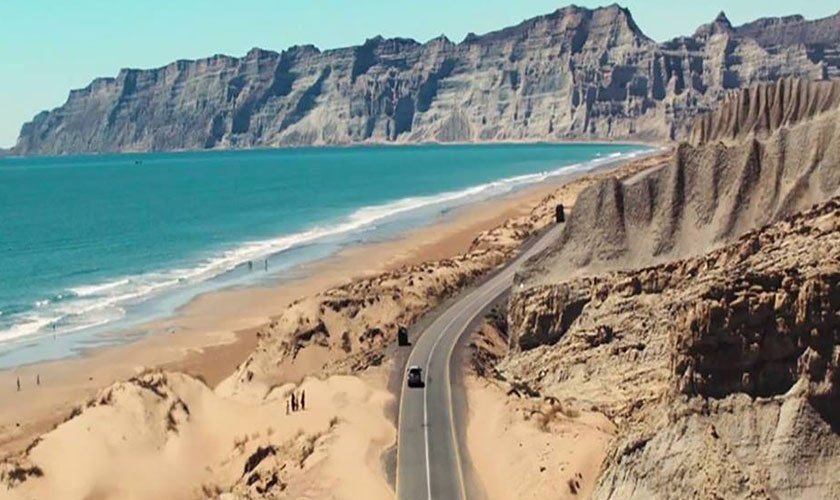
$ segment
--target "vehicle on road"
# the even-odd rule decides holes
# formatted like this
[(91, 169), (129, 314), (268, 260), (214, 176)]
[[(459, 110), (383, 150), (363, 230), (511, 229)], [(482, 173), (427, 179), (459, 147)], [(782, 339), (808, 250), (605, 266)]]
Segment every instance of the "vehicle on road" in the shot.
[(424, 387), (424, 384), (422, 376), (422, 369), (417, 366), (412, 366), (408, 368), (407, 377), (407, 383), (408, 387), (417, 387), (421, 388)]

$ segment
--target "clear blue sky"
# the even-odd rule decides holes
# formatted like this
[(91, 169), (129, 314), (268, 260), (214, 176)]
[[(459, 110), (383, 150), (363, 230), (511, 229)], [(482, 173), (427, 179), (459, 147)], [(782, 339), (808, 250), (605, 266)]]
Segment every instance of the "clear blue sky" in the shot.
[[(239, 1), (195, 0), (3, 0), (0, 10), (0, 148), (14, 145), (21, 124), (42, 110), (62, 105), (71, 88), (85, 87), (96, 76), (114, 76), (121, 67), (158, 67), (179, 58), (199, 58), (218, 53), (241, 56), (254, 46), (277, 50), (296, 44), (312, 43), (323, 49), (357, 44), (374, 35), (411, 37), (423, 42), (442, 33), (458, 42), (469, 32), (483, 33), (565, 6), (569, 0), (266, 0)], [(837, 0), (812, 0), (796, 2), (788, 0), (707, 0), (687, 2), (676, 0), (627, 0), (619, 3), (629, 8), (640, 27), (649, 36), (659, 41), (691, 32), (699, 25), (710, 21), (723, 9), (735, 25), (760, 17), (799, 13), (809, 18), (824, 17), (840, 10)], [(610, 2), (577, 0), (577, 4), (595, 8)]]

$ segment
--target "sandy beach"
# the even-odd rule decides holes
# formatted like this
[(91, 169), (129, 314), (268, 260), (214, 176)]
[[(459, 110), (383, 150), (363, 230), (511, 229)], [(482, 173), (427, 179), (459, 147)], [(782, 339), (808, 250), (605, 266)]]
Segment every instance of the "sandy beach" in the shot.
[[(137, 341), (90, 351), (78, 358), (19, 367), (0, 374), (0, 404), (9, 409), (0, 418), (0, 447), (7, 462), (0, 462), (0, 498), (41, 497), (72, 490), (72, 498), (202, 497), (227, 493), (259, 496), (269, 491), (293, 498), (355, 498), (363, 490), (369, 499), (393, 497), (382, 461), (383, 453), (394, 444), (396, 429), (389, 380), (394, 362), (383, 355), (388, 342), (378, 326), (391, 330), (394, 324), (409, 324), (467, 283), (507, 261), (530, 235), (552, 223), (557, 202), (571, 208), (580, 191), (605, 176), (631, 176), (662, 161), (661, 155), (568, 177), (460, 209), (440, 220), (392, 240), (350, 248), (329, 259), (299, 267), (296, 278), (265, 287), (235, 288), (201, 295), (169, 318), (120, 333)], [(483, 454), (478, 443), (515, 429), (509, 437), (552, 447), (544, 431), (520, 422), (523, 409), (504, 404), (504, 395), (470, 383), (470, 406), (498, 413), (498, 419), (471, 419), (468, 438), (472, 453)], [(609, 438), (609, 425), (593, 416), (560, 424), (565, 430), (590, 432), (585, 442), (605, 443)], [(492, 479), (503, 463), (479, 459), (475, 465), (484, 487), (495, 490)], [(601, 461), (600, 449), (570, 457), (572, 466), (588, 472)], [(288, 421), (290, 396), (306, 390), (310, 418), (302, 419), (293, 410)], [(94, 450), (67, 472), (63, 467), (70, 449)], [(568, 462), (560, 452), (537, 457), (555, 465)], [(583, 493), (591, 487), (591, 479), (572, 478)], [(512, 484), (513, 490), (498, 490), (503, 497), (528, 492)], [(576, 442), (565, 438), (554, 444), (564, 451)], [(532, 455), (519, 465), (537, 466)]]
[[(94, 395), (98, 389), (153, 367), (183, 372), (202, 378), (211, 388), (228, 375), (243, 361), (256, 345), (255, 329), (280, 313), (294, 300), (352, 280), (408, 265), (448, 257), (465, 251), (477, 234), (509, 218), (526, 213), (564, 181), (560, 179), (503, 197), (478, 203), (461, 209), (438, 223), (412, 231), (398, 239), (349, 249), (327, 260), (302, 266), (298, 271), (301, 278), (268, 287), (239, 288), (209, 293), (198, 297), (170, 318), (142, 325), (121, 334), (130, 335), (146, 331), (157, 332), (127, 344), (93, 350), (78, 358), (34, 364), (0, 372), (0, 403), (4, 408), (0, 421), (0, 453), (4, 456), (21, 450), (36, 436), (48, 430), (67, 416), (74, 406)], [(22, 391), (15, 390), (18, 377), (21, 381)], [(42, 384), (35, 385), (38, 376)]]

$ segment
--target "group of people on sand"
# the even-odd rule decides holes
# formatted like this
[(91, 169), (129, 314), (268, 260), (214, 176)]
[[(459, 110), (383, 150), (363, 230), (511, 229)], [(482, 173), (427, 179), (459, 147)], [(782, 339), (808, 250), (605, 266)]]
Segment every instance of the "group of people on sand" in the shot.
[(301, 391), (299, 396), (292, 392), (289, 399), (287, 400), (286, 409), (287, 416), (290, 412), (305, 411), (305, 390)]
[[(21, 390), (21, 381), (19, 376), (18, 376), (16, 381), (17, 391), (20, 392)], [(40, 374), (36, 374), (36, 385), (39, 386), (41, 385)]]

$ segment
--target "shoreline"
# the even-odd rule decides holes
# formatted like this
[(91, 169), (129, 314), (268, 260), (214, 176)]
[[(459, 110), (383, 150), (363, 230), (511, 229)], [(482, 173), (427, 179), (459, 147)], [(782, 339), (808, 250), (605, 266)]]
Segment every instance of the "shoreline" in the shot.
[[(298, 265), (296, 278), (269, 286), (239, 287), (211, 292), (198, 296), (171, 317), (141, 325), (148, 330), (167, 332), (143, 336), (131, 343), (90, 349), (81, 357), (33, 364), (0, 371), (0, 404), (11, 410), (0, 416), (0, 460), (13, 456), (28, 447), (35, 438), (49, 432), (107, 387), (153, 368), (181, 372), (201, 380), (213, 390), (233, 373), (256, 350), (259, 331), (297, 300), (398, 269), (451, 258), (467, 253), (479, 234), (529, 214), (549, 196), (558, 196), (571, 208), (578, 193), (599, 179), (614, 175), (626, 168), (631, 172), (646, 169), (663, 158), (662, 151), (657, 151), (603, 163), (589, 170), (572, 172), (496, 197), (471, 203), (452, 210), (429, 224), (411, 229), (394, 238), (346, 248), (327, 259)], [(21, 381), (21, 391), (15, 390), (18, 377)], [(301, 379), (314, 374), (307, 371)]]
[(204, 149), (187, 149), (132, 151), (117, 151), (101, 153), (90, 152), (67, 154), (41, 155), (14, 155), (0, 156), (0, 160), (7, 159), (56, 158), (77, 157), (95, 157), (109, 155), (179, 154), (185, 153), (259, 151), (314, 149), (384, 147), (440, 146), (445, 147), (449, 146), (538, 145), (573, 145), (577, 144), (594, 145), (628, 145), (644, 147), (660, 150), (668, 149), (674, 145), (675, 141), (661, 140), (642, 141), (626, 139), (596, 139), (592, 140), (584, 138), (576, 139), (556, 139), (555, 140), (535, 139), (457, 141), (453, 142), (428, 141), (412, 142), (389, 142), (379, 141), (348, 143), (243, 147), (231, 147)]
[[(169, 316), (198, 295), (236, 286), (268, 286), (306, 262), (328, 258), (350, 246), (396, 238), (417, 228), (438, 222), (440, 218), (481, 201), (502, 198), (540, 184), (566, 178), (580, 171), (592, 171), (618, 159), (632, 159), (653, 150), (642, 148), (612, 146), (592, 152), (572, 153), (570, 158), (547, 159), (541, 167), (515, 168), (512, 173), (488, 177), (481, 174), (465, 187), (460, 184), (426, 194), (396, 194), (389, 198), (360, 203), (347, 214), (282, 231), (258, 232), (257, 236), (235, 238), (208, 251), (193, 251), (197, 256), (182, 259), (176, 266), (151, 264), (145, 269), (124, 272), (114, 269), (96, 278), (49, 283), (38, 277), (33, 277), (32, 307), (10, 308), (11, 314), (1, 317), (0, 370), (48, 360), (58, 360), (78, 355), (84, 349), (111, 343), (117, 339), (108, 332), (133, 330), (152, 321)], [(270, 260), (272, 270), (263, 274), (260, 263), (263, 259)], [(258, 263), (256, 273), (243, 273), (250, 263)]]
[[(127, 343), (84, 349), (80, 355), (64, 359), (38, 362), (0, 370), (0, 400), (5, 408), (15, 408), (0, 418), (0, 457), (11, 455), (28, 445), (31, 438), (48, 431), (67, 416), (74, 408), (108, 385), (135, 375), (147, 367), (186, 372), (203, 380), (212, 388), (229, 375), (257, 347), (256, 331), (298, 298), (315, 294), (335, 286), (406, 265), (450, 257), (466, 250), (477, 234), (514, 216), (526, 213), (546, 195), (579, 176), (615, 166), (608, 164), (589, 171), (561, 176), (500, 196), (462, 206), (430, 224), (411, 229), (394, 238), (347, 248), (330, 257), (294, 267), (296, 277), (266, 286), (235, 286), (198, 295), (167, 317), (105, 334), (125, 336), (129, 339)], [(19, 376), (23, 390), (17, 393), (16, 382)], [(34, 383), (40, 377), (41, 385)]]

